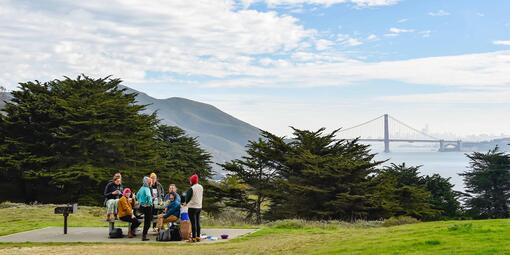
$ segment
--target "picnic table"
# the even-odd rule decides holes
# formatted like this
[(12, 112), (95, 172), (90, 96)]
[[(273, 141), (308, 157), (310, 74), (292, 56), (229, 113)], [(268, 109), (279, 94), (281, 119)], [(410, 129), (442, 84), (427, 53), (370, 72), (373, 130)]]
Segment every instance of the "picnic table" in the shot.
[[(162, 213), (165, 207), (165, 204), (163, 203), (161, 204), (157, 204), (153, 206), (154, 211), (153, 214), (155, 215), (159, 215), (157, 214)], [(108, 221), (109, 225), (109, 232), (111, 232), (115, 227), (115, 222), (118, 221), (122, 221), (120, 220), (111, 220), (113, 221)], [(153, 217), (152, 221), (153, 223), (157, 221), (157, 217)], [(131, 223), (129, 221), (128, 223), (128, 227), (130, 227)], [(143, 222), (143, 217), (142, 219), (138, 219), (138, 220)]]

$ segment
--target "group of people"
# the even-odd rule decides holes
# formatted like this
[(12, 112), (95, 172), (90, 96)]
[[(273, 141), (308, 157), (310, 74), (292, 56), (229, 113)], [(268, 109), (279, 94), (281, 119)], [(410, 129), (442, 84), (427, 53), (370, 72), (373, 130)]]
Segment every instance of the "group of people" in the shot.
[[(181, 217), (181, 213), (188, 213), (191, 226), (191, 238), (187, 241), (194, 242), (199, 242), (201, 230), (200, 223), (200, 214), (202, 206), (203, 194), (203, 187), (199, 183), (199, 177), (195, 174), (189, 178), (190, 188), (183, 195), (183, 199), (177, 192), (177, 188), (175, 184), (170, 184), (166, 195), (163, 187), (159, 182), (156, 174), (152, 173), (148, 176), (143, 177), (142, 185), (136, 194), (129, 188), (124, 188), (122, 184), (122, 174), (116, 173), (113, 178), (106, 186), (104, 192), (106, 209), (107, 211), (106, 220), (109, 221), (119, 220), (132, 223), (127, 233), (129, 238), (135, 237), (137, 228), (141, 225), (141, 221), (143, 218), (143, 223), (142, 241), (149, 241), (147, 235), (151, 225), (155, 231), (163, 230), (165, 225), (179, 221)], [(153, 223), (153, 216), (157, 216), (157, 221)]]

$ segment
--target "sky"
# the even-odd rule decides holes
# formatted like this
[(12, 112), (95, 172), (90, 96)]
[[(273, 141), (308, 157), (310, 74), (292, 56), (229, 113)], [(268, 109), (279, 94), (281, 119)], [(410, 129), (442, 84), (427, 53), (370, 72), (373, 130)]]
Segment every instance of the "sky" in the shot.
[(16, 89), (17, 83), (35, 80), (46, 81), (85, 74), (96, 78), (110, 76), (123, 79), (124, 84), (157, 98), (183, 97), (211, 104), (236, 117), (262, 129), (287, 136), (291, 131), (290, 126), (306, 129), (349, 127), (386, 113), (414, 127), (442, 137), (462, 137), (485, 134), (496, 136), (510, 132), (510, 1), (480, 0), (324, 0), (154, 1), (116, 0), (107, 1), (21, 0), (0, 0), (0, 85), (10, 90)]

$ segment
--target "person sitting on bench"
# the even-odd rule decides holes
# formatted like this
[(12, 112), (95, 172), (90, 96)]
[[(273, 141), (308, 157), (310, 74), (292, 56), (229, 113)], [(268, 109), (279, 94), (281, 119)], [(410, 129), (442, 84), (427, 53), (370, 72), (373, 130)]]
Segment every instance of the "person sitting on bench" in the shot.
[[(175, 184), (171, 184), (169, 185), (168, 194), (165, 195), (164, 201), (165, 203), (169, 202), (170, 198), (170, 193), (174, 193), (176, 195), (175, 197), (175, 201), (179, 204), (181, 204), (181, 199), (179, 194), (178, 193), (177, 188)], [(167, 203), (166, 205), (168, 205)]]
[(158, 217), (157, 223), (157, 227), (159, 230), (164, 229), (164, 225), (165, 225), (171, 222), (175, 222), (179, 219), (180, 211), (180, 201), (176, 200), (177, 194), (173, 192), (171, 192), (167, 195), (169, 195), (169, 202), (165, 208), (165, 213), (163, 214), (159, 214)]
[(125, 188), (123, 192), (123, 196), (119, 199), (118, 206), (118, 215), (120, 220), (131, 223), (130, 229), (128, 231), (128, 238), (131, 238), (135, 236), (136, 231), (137, 227), (141, 224), (138, 220), (133, 213), (133, 207), (135, 203), (135, 199), (132, 198), (132, 193), (130, 189), (129, 188)]
[(122, 185), (122, 180), (120, 174), (116, 174), (115, 176), (114, 174), (113, 180), (106, 185), (104, 192), (105, 199), (105, 203), (107, 210), (107, 221), (111, 221), (114, 220), (114, 215), (116, 219), (118, 217), (117, 212), (118, 208), (118, 201), (122, 195), (123, 186)]

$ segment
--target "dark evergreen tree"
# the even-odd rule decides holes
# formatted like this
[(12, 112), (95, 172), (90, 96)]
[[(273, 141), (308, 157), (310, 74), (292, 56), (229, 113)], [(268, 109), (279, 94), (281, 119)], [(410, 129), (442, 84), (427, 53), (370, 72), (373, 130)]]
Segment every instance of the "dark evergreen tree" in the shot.
[(477, 218), (509, 218), (510, 188), (510, 155), (500, 151), (498, 147), (486, 153), (474, 152), (466, 156), (470, 159), (470, 169), (460, 174), (464, 179), (464, 181), (468, 195), (466, 199), (466, 206), (470, 215)]
[(82, 203), (99, 203), (102, 199), (101, 188), (115, 171), (121, 171), (124, 175), (124, 182), (128, 185), (138, 186), (142, 173), (141, 169), (153, 169), (159, 156), (155, 149), (155, 125), (157, 121), (155, 115), (146, 115), (141, 113), (146, 107), (135, 103), (135, 95), (118, 88), (121, 81), (117, 79), (94, 79), (80, 75), (77, 79), (56, 80), (44, 83), (36, 82), (21, 83), (19, 89), (12, 92), (13, 98), (6, 106), (4, 110), (6, 114), (3, 121), (5, 148), (0, 159), (8, 175), (18, 188), (9, 193), (22, 193), (26, 201), (59, 202), (78, 201)]
[(275, 181), (277, 177), (277, 170), (270, 153), (271, 149), (269, 143), (261, 139), (249, 142), (247, 146), (247, 156), (242, 157), (242, 159), (229, 162), (222, 165), (225, 171), (229, 172), (229, 178), (224, 183), (229, 198), (226, 202), (228, 206), (237, 207), (247, 212), (247, 218), (249, 219), (255, 216), (256, 223), (261, 223), (262, 219), (262, 208), (263, 204), (267, 203), (270, 196), (273, 195), (275, 188)]
[(270, 142), (274, 147), (273, 155), (278, 159), (278, 173), (280, 178), (276, 182), (276, 195), (271, 198), (270, 216), (274, 218), (291, 218), (295, 217), (309, 219), (338, 219), (351, 220), (368, 217), (370, 195), (368, 191), (369, 181), (369, 175), (375, 172), (375, 167), (381, 163), (373, 160), (374, 156), (369, 150), (369, 146), (360, 144), (357, 140), (350, 141), (335, 139), (338, 130), (325, 134), (323, 128), (313, 132), (304, 130), (294, 129), (293, 137), (285, 144), (283, 144), (284, 138), (269, 136)]
[(211, 161), (211, 155), (200, 147), (200, 145), (196, 138), (187, 136), (184, 130), (178, 127), (165, 125), (158, 125), (156, 139), (158, 143), (158, 150), (160, 154), (160, 160), (156, 172), (162, 182), (169, 183), (174, 183), (183, 188), (189, 186), (188, 177), (196, 173), (202, 179), (209, 179), (212, 175), (212, 170), (210, 165)]
[(426, 179), (419, 175), (419, 167), (408, 167), (404, 163), (400, 165), (392, 164), (382, 169), (372, 180), (375, 185), (374, 190), (372, 217), (387, 218), (393, 216), (409, 216), (421, 219), (434, 216), (440, 213), (438, 210), (433, 209), (431, 203), (432, 197), (426, 186)]
[(426, 188), (431, 194), (430, 200), (431, 208), (440, 212), (441, 213), (427, 219), (452, 219), (460, 216), (461, 210), (459, 199), (461, 195), (461, 193), (457, 191), (453, 190), (454, 185), (450, 183), (450, 178), (443, 178), (438, 174), (434, 174), (430, 176), (425, 176), (425, 184)]

